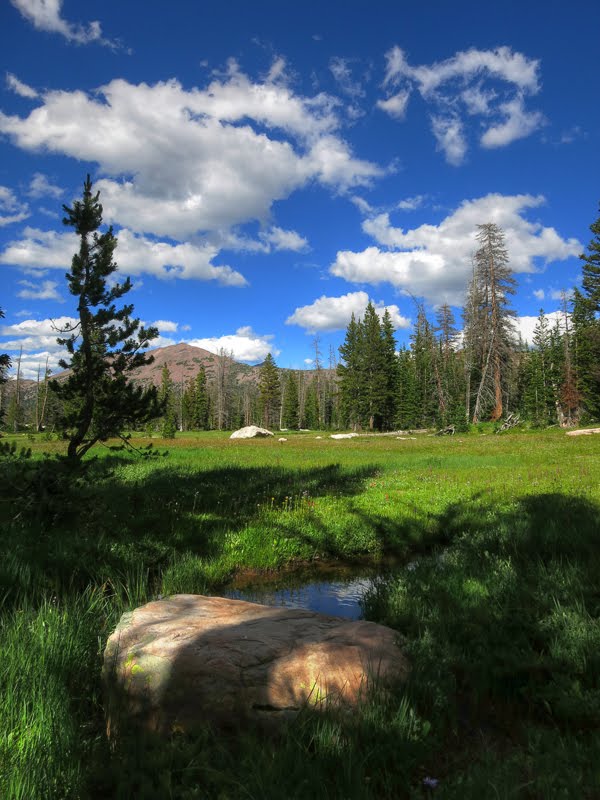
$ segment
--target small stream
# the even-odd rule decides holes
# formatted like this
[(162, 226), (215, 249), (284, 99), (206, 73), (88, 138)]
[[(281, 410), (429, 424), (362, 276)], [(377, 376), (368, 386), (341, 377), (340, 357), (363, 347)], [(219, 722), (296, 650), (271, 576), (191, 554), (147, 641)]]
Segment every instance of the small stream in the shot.
[(268, 605), (307, 609), (321, 613), (353, 620), (361, 619), (363, 615), (361, 602), (366, 593), (382, 575), (398, 569), (392, 565), (345, 565), (317, 564), (298, 569), (282, 571), (273, 575), (245, 575), (238, 578), (218, 594), (225, 597)]

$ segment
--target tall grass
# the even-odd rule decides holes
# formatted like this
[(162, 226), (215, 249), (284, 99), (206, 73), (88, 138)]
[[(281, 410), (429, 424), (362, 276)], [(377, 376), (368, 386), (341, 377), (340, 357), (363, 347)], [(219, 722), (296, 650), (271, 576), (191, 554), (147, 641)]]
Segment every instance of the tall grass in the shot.
[[(600, 443), (593, 437), (568, 438), (558, 431), (541, 434), (417, 439), (366, 438), (339, 442), (290, 435), (285, 445), (270, 441), (231, 442), (222, 434), (179, 437), (169, 444), (169, 456), (143, 461), (105, 448), (80, 477), (56, 461), (42, 459), (45, 443), (32, 442), (33, 458), (0, 463), (9, 493), (0, 500), (0, 797), (10, 798), (280, 798), (457, 797), (594, 797), (600, 795), (600, 678)], [(105, 739), (100, 672), (104, 644), (122, 612), (158, 595), (179, 592), (207, 593), (240, 569), (275, 569), (291, 562), (322, 558), (346, 560), (392, 554), (411, 561), (397, 577), (382, 580), (365, 605), (367, 616), (397, 628), (414, 666), (405, 692), (373, 699), (354, 719), (300, 717), (285, 738), (266, 741), (253, 734), (224, 738), (210, 733), (155, 742), (134, 737), (111, 751)]]

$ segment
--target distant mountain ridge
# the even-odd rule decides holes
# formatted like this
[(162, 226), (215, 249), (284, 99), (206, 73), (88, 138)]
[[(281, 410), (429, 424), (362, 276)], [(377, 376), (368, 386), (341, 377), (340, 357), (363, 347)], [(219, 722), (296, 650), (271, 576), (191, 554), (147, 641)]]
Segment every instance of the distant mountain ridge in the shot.
[(176, 384), (187, 383), (196, 376), (201, 366), (205, 369), (208, 380), (214, 378), (220, 359), (226, 359), (230, 368), (236, 375), (237, 379), (241, 382), (258, 380), (260, 366), (250, 366), (236, 361), (230, 357), (218, 355), (199, 347), (183, 343), (158, 348), (147, 352), (155, 358), (152, 363), (139, 368), (131, 373), (132, 379), (145, 385), (160, 385), (163, 368), (168, 367), (171, 379)]

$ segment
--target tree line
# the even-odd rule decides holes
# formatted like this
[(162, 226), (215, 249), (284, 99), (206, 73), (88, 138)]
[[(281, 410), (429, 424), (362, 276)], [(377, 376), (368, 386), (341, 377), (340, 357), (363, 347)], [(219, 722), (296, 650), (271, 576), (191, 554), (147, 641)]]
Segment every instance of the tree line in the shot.
[(541, 308), (531, 343), (524, 342), (515, 329), (515, 313), (509, 304), (516, 287), (503, 232), (494, 222), (477, 226), (478, 248), (473, 257), (472, 273), (467, 290), (460, 331), (450, 305), (442, 304), (431, 321), (422, 303), (416, 300), (416, 320), (409, 344), (397, 351), (389, 314), (379, 317), (370, 303), (362, 319), (351, 318), (340, 353), (343, 359), (337, 369), (341, 425), (355, 429), (384, 430), (450, 426), (459, 430), (484, 421), (498, 422), (512, 414), (537, 426), (559, 425), (568, 426), (600, 420), (600, 217), (591, 227), (593, 237), (585, 253), (581, 255), (583, 280), (570, 299), (563, 293), (561, 309), (552, 326)]
[[(187, 384), (175, 383), (165, 365), (159, 387), (143, 387), (131, 379), (133, 371), (153, 360), (145, 350), (158, 335), (156, 328), (145, 328), (133, 316), (132, 304), (117, 308), (117, 302), (132, 288), (128, 278), (121, 285), (109, 279), (117, 268), (113, 256), (117, 241), (111, 229), (99, 234), (103, 210), (88, 175), (81, 200), (65, 208), (65, 224), (74, 228), (81, 242), (66, 278), (71, 293), (77, 298), (78, 322), (60, 333), (67, 355), (59, 364), (70, 373), (65, 381), (50, 380), (48, 366), (38, 373), (33, 401), (23, 401), (18, 357), (16, 384), (8, 405), (0, 405), (0, 420), (11, 431), (25, 425), (38, 431), (51, 427), (66, 433), (69, 459), (78, 460), (97, 442), (122, 433), (124, 429), (160, 430), (164, 436), (173, 436), (177, 430), (231, 429), (255, 423), (271, 428), (344, 429), (379, 431), (452, 426), (452, 430), (517, 414), (535, 425), (572, 425), (600, 419), (600, 218), (590, 226), (593, 237), (582, 256), (582, 283), (569, 298), (564, 294), (560, 313), (552, 326), (541, 309), (531, 343), (524, 343), (517, 334), (510, 302), (516, 286), (502, 229), (493, 223), (480, 224), (460, 330), (451, 307), (443, 303), (430, 319), (422, 302), (415, 299), (416, 317), (409, 344), (398, 349), (392, 320), (387, 310), (380, 316), (371, 302), (360, 319), (352, 316), (338, 355), (331, 349), (327, 369), (323, 364), (318, 337), (314, 341), (314, 370), (308, 371), (280, 370), (269, 353), (260, 369), (258, 382), (237, 379), (233, 357), (221, 350), (210, 380), (202, 366)], [(0, 355), (0, 397), (11, 360), (5, 355)]]

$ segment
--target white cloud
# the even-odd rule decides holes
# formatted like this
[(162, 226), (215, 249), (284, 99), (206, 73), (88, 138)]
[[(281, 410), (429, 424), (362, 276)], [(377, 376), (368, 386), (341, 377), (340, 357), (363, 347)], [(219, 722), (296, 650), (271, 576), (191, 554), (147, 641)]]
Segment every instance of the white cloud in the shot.
[(151, 325), (159, 329), (160, 333), (169, 332), (177, 332), (178, 328), (178, 323), (176, 322), (165, 320), (157, 320)]
[[(137, 235), (124, 229), (118, 232), (118, 245), (116, 257), (120, 272), (129, 275), (152, 274), (159, 278), (175, 278), (205, 280), (215, 280), (224, 285), (233, 286), (244, 286), (247, 282), (240, 273), (225, 265), (215, 265), (210, 262), (217, 254), (217, 249), (210, 245), (196, 245), (189, 243), (174, 245)], [(68, 268), (79, 245), (76, 234), (42, 230), (27, 227), (22, 239), (8, 244), (0, 256), (0, 262), (21, 267), (48, 268)]]
[(63, 36), (69, 41), (79, 44), (86, 44), (92, 42), (113, 46), (102, 35), (101, 24), (97, 21), (92, 21), (86, 25), (71, 23), (61, 17), (62, 0), (11, 0), (11, 2), (24, 18), (31, 22), (36, 29), (48, 32), (57, 33)]
[(176, 81), (134, 85), (117, 78), (90, 95), (80, 91), (52, 91), (45, 93), (40, 105), (23, 118), (0, 113), (0, 131), (10, 136), (17, 146), (29, 151), (43, 150), (98, 164), (105, 177), (95, 184), (101, 191), (106, 220), (140, 232), (181, 239), (211, 231), (220, 231), (257, 219), (261, 224), (270, 217), (272, 204), (314, 180), (336, 191), (367, 184), (384, 171), (373, 163), (355, 158), (348, 144), (334, 133), (339, 126), (335, 101), (325, 94), (302, 98), (281, 82), (255, 83), (241, 73), (235, 62), (229, 62), (227, 73), (204, 88), (186, 90)]
[(533, 294), (536, 299), (540, 301), (543, 301), (545, 297), (545, 291), (542, 289), (538, 289), (540, 290), (535, 290), (534, 289)]
[(506, 146), (516, 140), (530, 135), (546, 123), (543, 113), (525, 110), (525, 97), (539, 92), (539, 61), (527, 57), (504, 46), (491, 50), (472, 49), (458, 52), (450, 58), (428, 65), (411, 66), (402, 48), (394, 47), (386, 55), (386, 71), (383, 85), (388, 92), (388, 97), (378, 102), (378, 107), (397, 118), (403, 118), (410, 93), (415, 87), (426, 103), (432, 107), (431, 122), (438, 149), (444, 153), (449, 164), (458, 165), (463, 162), (467, 149), (465, 117), (479, 117), (485, 119), (486, 129), (480, 137), (480, 145), (488, 149)]
[(184, 331), (190, 331), (191, 329), (191, 325), (187, 324), (183, 324), (182, 326), (181, 324), (181, 330)]
[(46, 197), (59, 198), (63, 195), (64, 191), (62, 188), (51, 183), (45, 175), (39, 172), (34, 174), (30, 183), (29, 189), (27, 193), (29, 197), (36, 198)]
[(261, 234), (261, 238), (271, 247), (276, 251), (286, 251), (301, 252), (308, 249), (308, 241), (294, 230), (285, 230), (274, 225), (269, 231)]
[(378, 108), (389, 114), (391, 116), (397, 119), (404, 119), (410, 95), (410, 90), (402, 90), (384, 100), (378, 100), (376, 104)]
[(18, 79), (14, 74), (7, 72), (6, 75), (6, 83), (8, 88), (19, 96), (29, 99), (34, 99), (39, 97), (39, 93), (33, 88)]
[[(517, 316), (514, 321), (516, 330), (524, 342), (528, 342), (531, 346), (533, 343), (533, 336), (535, 328), (538, 322), (538, 316)], [(557, 321), (562, 329), (564, 326), (564, 314), (560, 311), (556, 311), (545, 314), (549, 329), (555, 328)]]
[(528, 195), (503, 196), (496, 193), (481, 198), (465, 201), (437, 225), (427, 224), (406, 231), (392, 226), (387, 212), (363, 221), (363, 230), (374, 238), (377, 243), (388, 249), (370, 247), (361, 252), (339, 251), (330, 271), (335, 275), (355, 283), (377, 284), (386, 282), (403, 291), (425, 298), (433, 303), (447, 302), (457, 305), (461, 304), (471, 271), (471, 258), (477, 247), (476, 239), (477, 225), (492, 222), (503, 229), (511, 266), (516, 273), (535, 272), (546, 263), (578, 255), (582, 246), (575, 238), (563, 239), (554, 229), (524, 218), (527, 210), (541, 205), (545, 198)]
[[(57, 343), (57, 337), (61, 335), (61, 330), (77, 324), (77, 319), (66, 316), (62, 316), (57, 318), (40, 320), (28, 319), (16, 324), (0, 326), (0, 336), (9, 338), (0, 344), (2, 350), (11, 353), (14, 361), (22, 347), (23, 353), (21, 364), (22, 375), (26, 378), (32, 379), (36, 377), (39, 363), (44, 367), (47, 356), (49, 360), (49, 367), (53, 372), (60, 370), (59, 359), (66, 357), (66, 349)], [(13, 372), (16, 365), (13, 362)]]
[(407, 211), (412, 211), (417, 209), (422, 206), (426, 199), (426, 195), (418, 195), (406, 198), (400, 201), (396, 204), (396, 208), (400, 210)]
[(309, 366), (313, 364), (314, 364), (314, 359), (310, 358), (305, 358), (303, 363)]
[(505, 119), (501, 122), (488, 128), (481, 137), (481, 145), (485, 148), (491, 149), (505, 146), (518, 139), (527, 137), (545, 123), (545, 116), (539, 112), (528, 112), (524, 109), (522, 97), (518, 97), (508, 102), (501, 104), (499, 108)]
[(370, 185), (373, 179), (384, 175), (386, 171), (370, 162), (353, 158), (349, 145), (338, 137), (329, 135), (321, 138), (311, 149), (305, 160), (310, 171), (324, 184), (342, 190), (346, 190), (353, 187)]
[(571, 299), (573, 295), (573, 289), (563, 289), (557, 290), (551, 290), (550, 295), (551, 299), (557, 301), (562, 301), (565, 296), (567, 301)]
[(454, 166), (458, 166), (463, 162), (467, 148), (463, 125), (460, 119), (454, 115), (448, 116), (432, 116), (431, 120), (433, 133), (437, 143), (437, 149), (445, 153), (447, 162)]
[(350, 60), (339, 57), (334, 57), (330, 59), (329, 66), (331, 73), (343, 92), (353, 98), (361, 98), (365, 96), (365, 91), (361, 83), (353, 78)]
[(386, 55), (387, 67), (383, 85), (396, 83), (400, 79), (407, 78), (416, 83), (422, 95), (427, 96), (440, 89), (442, 85), (455, 79), (465, 82), (475, 77), (481, 78), (487, 75), (518, 86), (522, 90), (534, 93), (540, 88), (538, 75), (539, 61), (527, 57), (505, 46), (486, 51), (473, 48), (466, 51), (460, 51), (450, 58), (433, 64), (412, 67), (408, 64), (404, 51), (395, 45)]
[(350, 200), (358, 209), (363, 215), (369, 215), (374, 213), (375, 209), (363, 198), (355, 195), (350, 198)]
[(17, 296), (23, 299), (27, 299), (44, 300), (49, 299), (64, 303), (64, 299), (57, 290), (58, 283), (50, 280), (45, 280), (39, 283), (35, 283), (27, 280), (20, 280), (18, 284), (25, 287), (17, 292)]
[[(357, 318), (363, 316), (370, 299), (367, 293), (363, 291), (359, 291), (338, 297), (332, 297), (322, 296), (309, 305), (297, 308), (291, 316), (286, 320), (286, 324), (294, 324), (304, 328), (309, 333), (314, 333), (318, 331), (330, 331), (343, 329), (347, 327), (353, 313)], [(401, 315), (397, 305), (385, 306), (383, 302), (374, 303), (377, 313), (382, 316), (387, 308), (395, 328), (404, 328), (409, 327), (411, 321)]]
[(12, 190), (7, 187), (0, 185), (0, 227), (10, 224), (20, 222), (30, 216), (28, 205), (19, 201)]
[(228, 353), (232, 353), (234, 358), (239, 361), (250, 362), (262, 361), (269, 352), (276, 356), (281, 352), (275, 348), (272, 342), (273, 335), (263, 335), (255, 333), (250, 326), (245, 326), (238, 329), (235, 334), (229, 334), (218, 337), (188, 339), (188, 344), (203, 348), (216, 354), (223, 350)]

